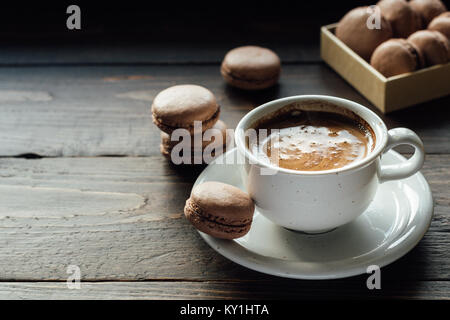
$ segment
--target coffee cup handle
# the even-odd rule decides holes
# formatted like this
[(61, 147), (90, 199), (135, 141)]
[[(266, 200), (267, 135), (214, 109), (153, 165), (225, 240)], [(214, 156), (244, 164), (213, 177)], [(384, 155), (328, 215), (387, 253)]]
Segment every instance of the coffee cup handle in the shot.
[(396, 164), (379, 166), (378, 171), (379, 180), (381, 183), (390, 180), (402, 179), (410, 176), (419, 171), (423, 164), (425, 157), (424, 147), (420, 138), (412, 130), (405, 128), (396, 128), (388, 131), (388, 141), (383, 153), (385, 153), (396, 146), (404, 144), (413, 146), (415, 149), (413, 156), (407, 160)]

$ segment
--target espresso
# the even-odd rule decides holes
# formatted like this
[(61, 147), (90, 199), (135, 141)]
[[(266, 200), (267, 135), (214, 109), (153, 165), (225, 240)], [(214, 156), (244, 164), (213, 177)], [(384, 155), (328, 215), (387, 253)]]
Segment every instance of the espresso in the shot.
[(251, 151), (260, 158), (282, 168), (304, 171), (320, 171), (341, 168), (366, 157), (374, 147), (374, 135), (372, 130), (365, 121), (356, 115), (346, 110), (347, 114), (326, 111), (306, 110), (300, 110), (296, 108), (287, 108), (284, 112), (280, 110), (275, 114), (262, 120), (253, 128), (257, 130), (258, 137), (257, 141), (248, 145)]

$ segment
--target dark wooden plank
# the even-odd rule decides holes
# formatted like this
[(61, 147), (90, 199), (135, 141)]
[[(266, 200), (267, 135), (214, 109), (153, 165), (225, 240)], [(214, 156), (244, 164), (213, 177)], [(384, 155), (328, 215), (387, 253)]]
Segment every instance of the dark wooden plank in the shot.
[[(0, 282), (0, 299), (97, 299), (196, 299), (250, 299), (254, 300), (275, 299), (357, 299), (410, 299), (449, 300), (450, 281), (419, 281), (415, 282), (391, 281), (384, 281), (382, 276), (381, 290), (367, 290), (366, 285), (366, 276), (356, 278), (332, 281), (295, 281), (283, 279), (277, 279), (277, 281), (246, 281), (234, 282), (226, 281), (216, 282), (212, 281), (204, 282), (181, 282), (177, 281), (163, 282), (156, 281), (148, 282), (81, 282), (81, 288), (69, 290), (65, 282)], [(179, 310), (173, 310), (174, 314)]]
[[(212, 64), (219, 65), (227, 52), (236, 47), (251, 44), (270, 48), (278, 54), (283, 63), (321, 63), (318, 41), (286, 44), (261, 40), (256, 41), (231, 40), (227, 42), (201, 42), (195, 43), (183, 41), (173, 42), (144, 42), (140, 43), (121, 41), (101, 44), (95, 43), (82, 45), (69, 43), (62, 45), (50, 43), (34, 46), (24, 43), (5, 46), (0, 52), (0, 66), (79, 65), (158, 65)], [(316, 34), (318, 40), (318, 30)]]
[[(277, 98), (301, 94), (321, 94), (338, 96), (356, 101), (372, 108), (369, 102), (359, 94), (325, 64), (309, 65), (285, 65), (279, 86), (260, 92), (245, 92), (226, 86), (216, 65), (197, 66), (69, 67), (24, 67), (18, 68), (6, 67), (0, 69), (0, 156), (12, 156), (30, 153), (46, 156), (83, 156), (116, 155), (146, 156), (159, 154), (159, 130), (151, 123), (150, 106), (155, 95), (163, 89), (174, 84), (193, 83), (208, 87), (215, 93), (222, 108), (221, 118), (233, 129), (244, 114), (260, 104)], [(384, 117), (389, 127), (404, 126), (414, 130), (423, 138), (427, 153), (450, 153), (450, 96), (391, 114)]]
[[(275, 283), (280, 279), (249, 270), (225, 259), (210, 248), (183, 216), (182, 209), (198, 172), (189, 168), (175, 168), (168, 165), (160, 155), (149, 157), (67, 158), (50, 158), (31, 160), (8, 158), (0, 158), (0, 261), (0, 280), (28, 281), (63, 280), (67, 278), (66, 269), (68, 265), (75, 264), (81, 268), (81, 276), (84, 281), (141, 280), (204, 281), (223, 280), (232, 281), (269, 279)], [(450, 155), (429, 155), (423, 171), (432, 188), (435, 204), (435, 217), (428, 233), (415, 249), (397, 262), (383, 269), (383, 278), (395, 281), (404, 281), (412, 284), (420, 280), (450, 281), (450, 219), (448, 187), (450, 183)]]

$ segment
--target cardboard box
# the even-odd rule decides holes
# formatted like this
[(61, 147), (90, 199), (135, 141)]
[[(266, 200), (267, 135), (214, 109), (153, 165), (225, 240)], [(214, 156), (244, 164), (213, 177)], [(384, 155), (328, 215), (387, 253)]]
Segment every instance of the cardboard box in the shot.
[(373, 68), (370, 64), (355, 53), (335, 36), (334, 32), (337, 24), (332, 24), (321, 28), (321, 56), (323, 60), (371, 102), (376, 106), (384, 113), (386, 113), (405, 108), (409, 106), (445, 96), (450, 94), (450, 63), (443, 65), (438, 65), (416, 71), (387, 78)]

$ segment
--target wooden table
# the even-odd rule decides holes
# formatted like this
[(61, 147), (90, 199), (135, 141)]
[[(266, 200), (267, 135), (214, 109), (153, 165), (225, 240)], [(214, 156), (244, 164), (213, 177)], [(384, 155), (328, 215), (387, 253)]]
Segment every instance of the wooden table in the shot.
[[(427, 157), (422, 171), (431, 187), (434, 199), (434, 217), (430, 229), (418, 246), (400, 260), (382, 269), (382, 290), (369, 291), (366, 287), (367, 275), (332, 281), (297, 281), (270, 276), (249, 270), (226, 259), (210, 248), (183, 216), (184, 203), (201, 168), (171, 166), (159, 152), (159, 130), (151, 123), (150, 110), (151, 101), (160, 90), (175, 84), (192, 83), (202, 85), (213, 91), (222, 107), (221, 118), (233, 129), (244, 114), (264, 102), (281, 97), (300, 94), (326, 94), (350, 99), (374, 109), (371, 104), (320, 60), (316, 40), (309, 43), (287, 45), (279, 42), (272, 45), (284, 62), (280, 86), (261, 92), (243, 92), (226, 86), (219, 73), (220, 60), (233, 43), (177, 48), (175, 44), (97, 47), (94, 43), (81, 48), (50, 46), (34, 50), (15, 46), (0, 53), (0, 298), (88, 298), (188, 299), (243, 298), (365, 298), (450, 299), (450, 96), (382, 117), (390, 127), (405, 126), (416, 131), (424, 141)], [(81, 290), (69, 290), (66, 286), (68, 265), (79, 265), (81, 273)], [(410, 149), (399, 149), (408, 154)]]

